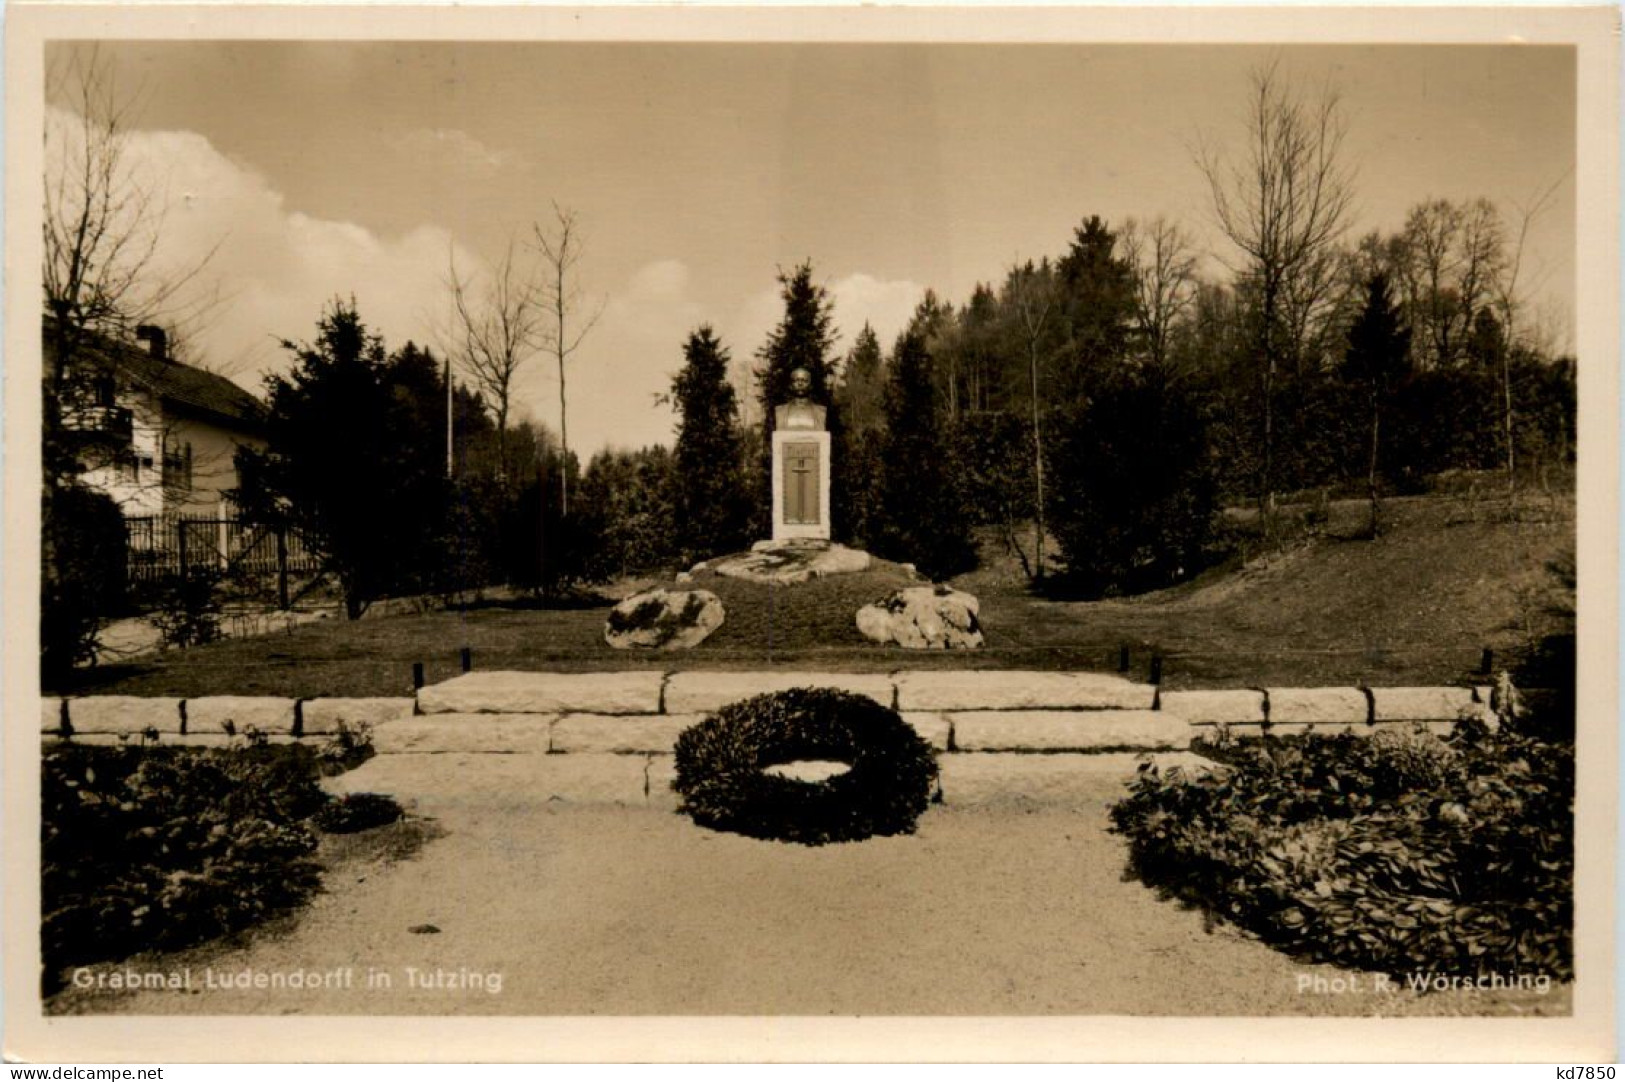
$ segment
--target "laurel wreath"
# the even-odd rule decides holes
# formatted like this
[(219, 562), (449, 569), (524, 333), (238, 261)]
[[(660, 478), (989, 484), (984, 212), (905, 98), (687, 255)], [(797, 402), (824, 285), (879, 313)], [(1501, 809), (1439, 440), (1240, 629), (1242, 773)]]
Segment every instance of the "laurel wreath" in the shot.
[[(682, 798), (680, 809), (701, 826), (762, 838), (816, 845), (912, 832), (930, 800), (938, 770), (931, 747), (898, 714), (868, 697), (834, 689), (798, 688), (734, 702), (681, 733), (675, 747), (675, 789)], [(851, 764), (847, 772), (819, 781), (803, 781), (767, 773), (768, 767), (800, 760), (835, 760)]]

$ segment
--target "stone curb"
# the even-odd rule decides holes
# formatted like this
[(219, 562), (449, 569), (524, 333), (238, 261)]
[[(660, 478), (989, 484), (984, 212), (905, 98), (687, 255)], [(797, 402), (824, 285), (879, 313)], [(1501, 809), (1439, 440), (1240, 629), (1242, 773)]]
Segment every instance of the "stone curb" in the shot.
[(379, 755), (400, 754), (544, 754), (549, 751), (555, 716), (527, 714), (442, 714), (404, 718), (375, 728), (372, 733), (373, 745)]
[(703, 719), (703, 715), (667, 715), (640, 717), (576, 714), (562, 717), (553, 726), (550, 750), (555, 753), (672, 753), (680, 732)]
[(1058, 709), (1085, 710), (1120, 709), (1151, 710), (1155, 702), (1156, 688), (1148, 684), (1137, 684), (1120, 677), (1090, 673), (1007, 671), (946, 671), (903, 671), (894, 675), (898, 695), (896, 708), (907, 711), (1053, 710)]
[(251, 727), (260, 732), (270, 734), (295, 734), (296, 708), (295, 700), (290, 698), (220, 696), (191, 699), (185, 701), (186, 734), (244, 733)]
[(1101, 711), (1022, 711), (966, 712), (951, 714), (954, 748), (962, 752), (1007, 751), (1102, 751), (1110, 749), (1182, 749), (1188, 747), (1192, 736), (1192, 725), (1177, 716), (1151, 710), (1105, 710)]
[(635, 671), (561, 674), (536, 672), (473, 672), (418, 690), (417, 701), (419, 713), (524, 713), (551, 714), (575, 712), (610, 714), (653, 714), (662, 713), (662, 696), (666, 675), (663, 671)]
[(702, 714), (712, 712), (730, 703), (761, 694), (801, 687), (834, 688), (866, 696), (891, 709), (896, 701), (896, 688), (891, 677), (884, 674), (850, 674), (819, 672), (762, 672), (692, 671), (673, 673), (666, 679), (663, 712), (674, 714)]
[(300, 703), (301, 735), (336, 733), (342, 726), (353, 729), (359, 726), (376, 727), (410, 719), (414, 714), (415, 700), (411, 698), (352, 698), (337, 697), (306, 700)]

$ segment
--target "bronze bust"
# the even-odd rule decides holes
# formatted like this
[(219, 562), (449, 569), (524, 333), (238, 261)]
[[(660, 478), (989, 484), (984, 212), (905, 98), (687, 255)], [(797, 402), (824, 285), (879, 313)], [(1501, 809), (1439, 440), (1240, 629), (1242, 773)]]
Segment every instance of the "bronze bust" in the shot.
[(790, 430), (821, 431), (825, 429), (826, 407), (811, 400), (809, 393), (811, 389), (811, 376), (805, 369), (797, 368), (790, 375), (790, 398), (775, 408), (774, 423), (776, 430)]

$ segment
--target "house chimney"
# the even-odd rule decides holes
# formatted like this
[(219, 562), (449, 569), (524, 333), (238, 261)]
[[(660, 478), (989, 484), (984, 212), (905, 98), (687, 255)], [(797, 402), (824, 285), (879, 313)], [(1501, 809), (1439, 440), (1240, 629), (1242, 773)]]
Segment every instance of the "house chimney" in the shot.
[(147, 343), (150, 356), (156, 360), (168, 362), (169, 358), (167, 350), (167, 333), (160, 327), (150, 324), (138, 325), (135, 331), (135, 337), (139, 340)]

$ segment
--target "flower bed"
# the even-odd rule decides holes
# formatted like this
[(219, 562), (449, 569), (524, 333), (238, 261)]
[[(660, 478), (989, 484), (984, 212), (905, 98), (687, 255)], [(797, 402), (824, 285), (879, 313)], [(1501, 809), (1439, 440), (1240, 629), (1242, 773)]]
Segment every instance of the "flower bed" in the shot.
[(1306, 959), (1399, 974), (1572, 978), (1573, 747), (1507, 731), (1492, 735), (1479, 724), (1465, 723), (1448, 741), (1414, 729), (1371, 736), (1304, 737), (1205, 750), (1226, 760), (1229, 768), (1204, 777), (1147, 768), (1112, 812), (1116, 828), (1129, 838), (1133, 865), (1141, 878)]

